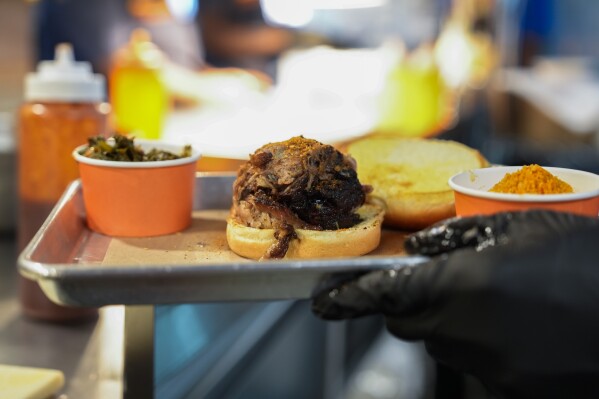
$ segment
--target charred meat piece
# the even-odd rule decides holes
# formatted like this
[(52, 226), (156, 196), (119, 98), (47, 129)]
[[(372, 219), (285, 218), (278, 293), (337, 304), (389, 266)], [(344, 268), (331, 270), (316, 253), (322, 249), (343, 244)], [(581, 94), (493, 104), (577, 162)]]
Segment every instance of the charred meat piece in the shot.
[(258, 149), (240, 169), (234, 185), (232, 215), (237, 221), (249, 227), (274, 229), (278, 247), (270, 249), (264, 257), (283, 257), (287, 250), (290, 240), (297, 238), (293, 228), (321, 230), (333, 230), (350, 227), (361, 221), (356, 211), (364, 202), (370, 187), (361, 185), (357, 177), (355, 162), (352, 158), (339, 152), (332, 146), (299, 136), (286, 141), (268, 144)]
[(284, 224), (275, 230), (274, 236), (276, 240), (274, 244), (269, 248), (263, 258), (267, 259), (272, 258), (283, 258), (287, 252), (289, 246), (292, 239), (297, 239), (297, 235), (292, 225)]

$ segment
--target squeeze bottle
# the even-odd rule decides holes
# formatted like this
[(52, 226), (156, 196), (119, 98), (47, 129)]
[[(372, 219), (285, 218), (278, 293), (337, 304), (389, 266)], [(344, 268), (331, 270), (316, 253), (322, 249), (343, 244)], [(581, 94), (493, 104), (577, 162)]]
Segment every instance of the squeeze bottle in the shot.
[[(19, 113), (18, 158), (18, 206), (17, 243), (19, 251), (23, 250), (39, 229), (68, 185), (78, 177), (78, 167), (71, 154), (76, 147), (87, 142), (89, 136), (108, 135), (110, 107), (105, 101), (105, 81), (102, 75), (94, 74), (89, 63), (75, 61), (71, 45), (63, 42), (56, 47), (54, 60), (40, 62), (36, 72), (29, 73), (25, 80), (25, 102), (21, 107)], [(96, 314), (96, 309), (76, 308), (60, 306), (49, 301), (36, 282), (20, 277), (19, 296), (23, 314), (33, 318), (59, 322), (83, 318)], [(52, 237), (58, 245), (74, 245), (65, 241), (65, 237)]]
[(116, 131), (123, 135), (131, 135), (138, 138), (151, 139), (157, 139), (161, 137), (164, 119), (169, 103), (169, 97), (162, 79), (162, 70), (165, 60), (165, 56), (151, 40), (150, 33), (140, 27), (132, 32), (128, 43), (116, 51), (113, 57), (109, 74), (109, 96), (112, 107)]

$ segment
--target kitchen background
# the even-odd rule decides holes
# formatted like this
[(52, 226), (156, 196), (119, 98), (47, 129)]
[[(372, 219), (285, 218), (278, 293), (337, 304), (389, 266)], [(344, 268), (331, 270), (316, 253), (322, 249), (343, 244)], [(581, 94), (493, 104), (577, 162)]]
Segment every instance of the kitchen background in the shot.
[[(492, 163), (509, 164), (537, 163), (599, 172), (599, 90), (596, 37), (599, 3), (583, 0), (365, 0), (327, 1), (262, 0), (260, 15), (223, 10), (221, 1), (173, 1), (131, 0), (126, 3), (144, 22), (154, 42), (172, 60), (164, 74), (172, 101), (161, 126), (160, 136), (175, 141), (192, 142), (205, 150), (208, 162), (201, 167), (212, 170), (230, 170), (254, 148), (270, 140), (284, 139), (297, 132), (329, 142), (337, 142), (374, 132), (384, 132), (406, 136), (432, 136), (458, 140), (480, 150)], [(0, 281), (0, 362), (19, 358), (23, 362), (48, 366), (59, 357), (68, 360), (69, 392), (84, 392), (90, 381), (86, 374), (90, 356), (78, 365), (80, 352), (100, 334), (93, 325), (81, 328), (43, 327), (19, 318), (15, 301), (16, 159), (18, 152), (16, 111), (23, 102), (23, 81), (26, 73), (34, 70), (38, 60), (52, 58), (56, 40), (65, 40), (49, 31), (36, 37), (35, 12), (43, 1), (0, 0), (0, 258), (10, 260), (0, 265), (0, 271), (10, 271), (9, 277)], [(212, 389), (214, 395), (231, 385), (231, 397), (242, 396), (243, 389), (259, 389), (260, 376), (279, 375), (281, 388), (295, 384), (309, 392), (322, 392), (324, 381), (312, 380), (312, 385), (291, 377), (320, 362), (311, 356), (310, 345), (324, 348), (323, 327), (310, 316), (305, 303), (224, 308), (164, 307), (157, 313), (166, 320), (156, 332), (180, 315), (198, 321), (220, 315), (223, 330), (240, 315), (287, 314), (289, 328), (272, 336), (273, 347), (252, 376), (247, 372), (233, 384), (225, 378), (210, 385), (209, 374), (195, 388), (197, 392)], [(381, 328), (377, 321), (353, 328), (354, 335), (347, 337), (362, 365), (370, 372), (348, 382), (347, 398), (391, 398), (389, 391), (401, 391), (404, 398), (424, 397), (430, 371), (421, 347), (382, 338), (368, 348), (358, 345)], [(107, 73), (107, 57), (127, 43), (132, 26), (129, 20), (119, 27), (117, 18), (103, 28), (102, 15), (97, 14), (95, 44), (85, 47), (82, 36), (72, 36), (76, 58), (88, 53), (96, 72)], [(157, 350), (161, 394), (172, 388), (169, 357), (182, 344), (206, 345), (221, 336), (218, 323), (200, 344), (197, 335), (179, 342), (166, 340)], [(245, 54), (251, 43), (237, 47), (247, 30), (227, 41), (227, 33), (255, 18), (272, 33), (256, 37), (257, 48)], [(171, 13), (178, 16), (177, 29), (168, 30), (161, 20), (168, 3)], [(285, 375), (279, 365), (289, 361), (284, 356), (305, 361)], [(51, 342), (70, 341), (70, 347), (56, 354)], [(206, 76), (198, 72), (206, 63), (218, 68)], [(202, 42), (192, 37), (200, 19)], [(333, 398), (335, 387), (328, 385), (324, 397)], [(81, 0), (81, 4), (96, 7), (103, 2)], [(237, 1), (238, 5), (259, 4), (251, 1)], [(347, 375), (356, 370), (345, 363)], [(380, 391), (366, 392), (375, 385)], [(48, 2), (60, 7), (63, 1)]]

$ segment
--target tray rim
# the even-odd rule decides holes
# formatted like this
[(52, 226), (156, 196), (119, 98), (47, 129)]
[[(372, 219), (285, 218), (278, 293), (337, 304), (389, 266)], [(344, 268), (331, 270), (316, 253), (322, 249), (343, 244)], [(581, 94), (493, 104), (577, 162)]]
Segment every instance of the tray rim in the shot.
[[(207, 278), (216, 278), (233, 276), (243, 278), (253, 275), (263, 275), (275, 272), (279, 275), (291, 276), (295, 273), (341, 273), (365, 271), (377, 269), (395, 269), (407, 266), (412, 266), (428, 261), (428, 257), (413, 255), (400, 256), (366, 255), (358, 257), (336, 258), (271, 260), (262, 262), (247, 260), (235, 262), (191, 264), (152, 264), (148, 265), (114, 264), (107, 266), (101, 264), (81, 262), (65, 263), (66, 262), (48, 263), (33, 260), (34, 253), (43, 240), (47, 239), (48, 228), (67, 204), (74, 199), (81, 189), (81, 183), (79, 179), (71, 182), (38, 231), (18, 257), (18, 271), (26, 277), (41, 282), (67, 283), (79, 281), (104, 281), (116, 278), (125, 279), (142, 277), (149, 281), (172, 279), (180, 279), (188, 276), (196, 278), (201, 275)], [(196, 179), (211, 177), (231, 177), (235, 173), (203, 172), (196, 172)]]

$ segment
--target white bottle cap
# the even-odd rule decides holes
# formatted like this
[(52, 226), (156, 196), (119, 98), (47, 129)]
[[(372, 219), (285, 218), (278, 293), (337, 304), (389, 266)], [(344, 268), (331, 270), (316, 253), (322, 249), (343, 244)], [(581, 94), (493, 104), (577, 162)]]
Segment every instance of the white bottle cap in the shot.
[(43, 61), (39, 63), (37, 71), (26, 76), (25, 83), (25, 101), (72, 102), (102, 102), (105, 98), (105, 80), (102, 75), (93, 73), (89, 62), (75, 62), (71, 44), (61, 43), (55, 48), (55, 61)]

